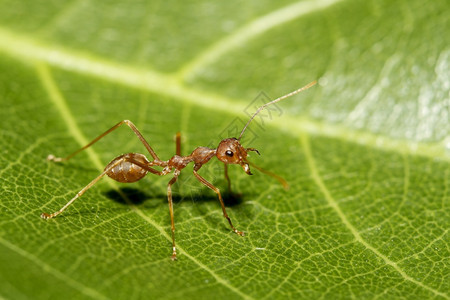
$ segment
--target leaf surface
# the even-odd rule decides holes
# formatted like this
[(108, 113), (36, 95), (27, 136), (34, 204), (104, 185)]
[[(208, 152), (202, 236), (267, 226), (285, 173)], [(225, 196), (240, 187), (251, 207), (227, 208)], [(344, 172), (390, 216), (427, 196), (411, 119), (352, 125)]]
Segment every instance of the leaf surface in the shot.
[[(368, 298), (449, 299), (450, 100), (448, 0), (425, 4), (421, 1), (272, 1), (216, 3), (205, 1), (172, 4), (140, 1), (0, 1), (0, 126), (0, 212), (0, 296), (7, 299), (80, 298), (109, 299), (187, 299)], [(176, 237), (179, 254), (178, 262), (171, 262), (171, 237), (166, 191), (170, 175), (160, 177), (149, 175), (136, 184), (120, 184), (104, 178), (58, 217), (45, 222), (38, 215), (59, 209), (98, 174), (113, 157), (129, 152), (146, 152), (129, 128), (121, 128), (65, 163), (46, 162), (46, 155), (67, 156), (124, 118), (133, 121), (162, 159), (169, 159), (175, 152), (174, 133), (182, 132), (182, 152), (186, 155), (198, 146), (216, 147), (220, 140), (237, 134), (259, 105), (316, 79), (320, 85), (271, 107), (256, 118), (243, 138), (244, 146), (257, 148), (262, 156), (251, 155), (252, 162), (285, 178), (291, 186), (287, 191), (273, 178), (255, 170), (250, 178), (238, 166), (231, 166), (232, 190), (241, 196), (234, 198), (227, 195), (222, 165), (214, 159), (199, 172), (224, 192), (228, 212), (236, 227), (247, 234), (243, 238), (232, 233), (222, 214), (216, 195), (196, 181), (187, 166), (174, 188)]]

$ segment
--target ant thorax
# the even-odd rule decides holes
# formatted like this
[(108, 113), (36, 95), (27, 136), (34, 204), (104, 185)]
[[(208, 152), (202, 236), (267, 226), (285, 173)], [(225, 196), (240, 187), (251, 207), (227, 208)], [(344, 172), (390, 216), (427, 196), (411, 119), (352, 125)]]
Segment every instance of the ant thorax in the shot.
[(215, 155), (216, 151), (215, 149), (211, 149), (207, 147), (197, 147), (189, 156), (185, 156), (175, 155), (167, 162), (167, 168), (173, 169), (180, 170), (186, 167), (189, 163), (194, 162), (194, 163), (198, 170), (203, 164), (205, 164)]
[(216, 152), (216, 149), (211, 149), (207, 147), (198, 147), (190, 154), (192, 155), (188, 156), (196, 165), (200, 165), (200, 166), (208, 162), (211, 158), (215, 156)]

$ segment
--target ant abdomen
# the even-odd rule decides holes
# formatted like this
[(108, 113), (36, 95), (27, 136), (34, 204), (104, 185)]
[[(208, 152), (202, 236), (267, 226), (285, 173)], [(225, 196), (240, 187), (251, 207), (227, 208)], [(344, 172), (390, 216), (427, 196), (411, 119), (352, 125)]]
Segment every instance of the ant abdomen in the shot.
[(133, 161), (140, 163), (142, 165), (147, 165), (149, 162), (147, 158), (143, 154), (137, 153), (128, 153), (117, 157), (108, 164), (105, 168), (106, 170), (116, 163), (114, 167), (109, 170), (106, 174), (111, 178), (119, 182), (126, 183), (130, 183), (135, 182), (143, 178), (143, 177), (149, 172), (137, 164), (132, 162)]

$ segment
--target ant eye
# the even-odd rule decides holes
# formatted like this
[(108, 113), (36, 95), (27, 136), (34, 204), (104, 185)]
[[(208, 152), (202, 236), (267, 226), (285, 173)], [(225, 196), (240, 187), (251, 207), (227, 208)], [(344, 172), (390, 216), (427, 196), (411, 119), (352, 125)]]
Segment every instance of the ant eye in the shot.
[(227, 156), (232, 157), (233, 156), (233, 152), (229, 150), (228, 149), (225, 153)]

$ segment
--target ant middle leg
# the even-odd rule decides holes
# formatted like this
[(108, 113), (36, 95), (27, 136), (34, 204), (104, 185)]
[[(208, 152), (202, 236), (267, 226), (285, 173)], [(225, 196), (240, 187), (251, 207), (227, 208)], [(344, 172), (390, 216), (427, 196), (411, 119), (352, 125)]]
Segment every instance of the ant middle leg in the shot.
[(233, 225), (226, 211), (225, 205), (221, 195), (220, 190), (213, 185), (197, 173), (197, 169), (196, 171), (194, 168), (193, 173), (198, 180), (203, 184), (214, 191), (218, 196), (222, 208), (223, 214), (223, 215), (228, 221), (233, 231), (237, 234), (244, 237), (244, 233), (242, 231), (238, 231)]
[(172, 191), (171, 187), (177, 180), (180, 173), (180, 171), (175, 169), (174, 176), (169, 182), (167, 188), (167, 193), (169, 206), (169, 210), (171, 219), (171, 224), (172, 242), (173, 246), (172, 250), (173, 252), (171, 257), (172, 261), (177, 259), (176, 255), (175, 234), (174, 215), (173, 208)]
[(133, 130), (133, 131), (148, 151), (151, 155), (155, 161), (161, 161), (157, 155), (148, 143), (144, 138), (140, 132), (132, 122), (128, 120), (123, 120), (112, 127), (100, 135), (89, 143), (83, 147), (72, 153), (66, 157), (62, 158), (60, 157), (56, 157), (52, 154), (48, 155), (47, 160), (58, 162), (64, 161), (68, 160), (80, 152), (86, 149), (119, 127), (123, 124), (125, 124)]

